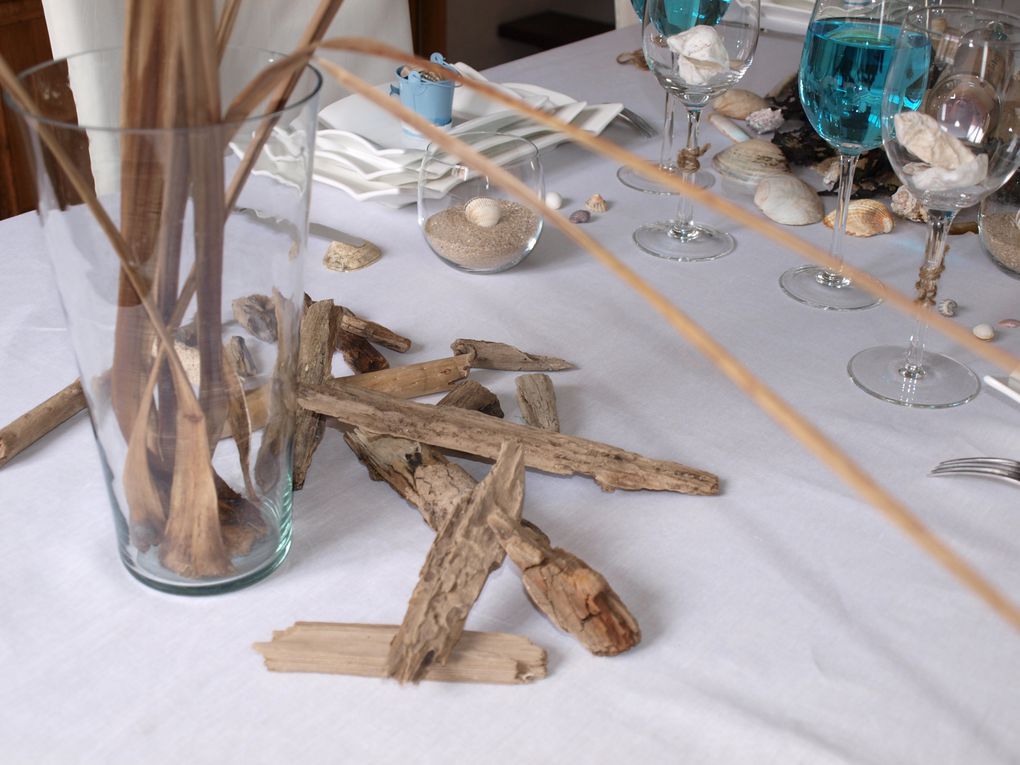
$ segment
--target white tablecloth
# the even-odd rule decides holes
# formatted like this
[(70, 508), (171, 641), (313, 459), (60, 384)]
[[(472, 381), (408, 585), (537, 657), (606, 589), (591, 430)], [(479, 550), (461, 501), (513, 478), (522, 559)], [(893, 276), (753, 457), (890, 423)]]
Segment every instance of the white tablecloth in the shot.
[[(639, 300), (557, 232), (547, 229), (531, 259), (504, 275), (481, 277), (457, 273), (431, 256), (417, 229), (414, 210), (351, 203), (341, 192), (316, 187), (312, 217), (377, 241), (386, 254), (365, 271), (336, 275), (309, 258), (306, 288), (413, 337), (414, 349), (393, 363), (440, 357), (457, 336), (493, 339), (573, 360), (580, 369), (555, 375), (563, 430), (713, 470), (724, 480), (722, 496), (701, 498), (643, 492), (603, 494), (590, 481), (529, 474), (525, 512), (560, 544), (602, 571), (641, 622), (644, 640), (636, 650), (614, 659), (594, 658), (530, 607), (509, 562), (489, 579), (467, 628), (522, 633), (549, 650), (549, 678), (517, 688), (430, 683), (406, 688), (381, 680), (268, 672), (250, 645), (299, 620), (399, 623), (432, 534), (384, 484), (372, 483), (333, 430), (328, 433), (295, 504), (294, 544), (287, 562), (271, 578), (239, 593), (196, 599), (159, 594), (131, 579), (118, 560), (108, 504), (88, 422), (78, 417), (0, 471), (0, 760), (11, 763), (436, 762), (1003, 763), (1020, 761), (1020, 637), (765, 417)], [(887, 405), (857, 390), (844, 371), (850, 355), (875, 343), (906, 342), (911, 322), (887, 307), (849, 314), (814, 311), (783, 296), (776, 278), (798, 259), (703, 209), (698, 216), (733, 231), (739, 249), (716, 263), (676, 264), (640, 254), (629, 237), (637, 223), (670, 214), (673, 201), (632, 191), (617, 183), (614, 166), (568, 145), (546, 155), (547, 186), (568, 198), (568, 212), (599, 191), (611, 205), (586, 228), (693, 315), (1013, 598), (1020, 601), (1020, 513), (1017, 488), (987, 480), (929, 478), (926, 471), (940, 459), (971, 454), (1020, 455), (1020, 412), (989, 390), (957, 410), (919, 411)], [(9, 421), (77, 376), (34, 215), (0, 223), (0, 421)], [(591, 101), (619, 100), (658, 123), (663, 95), (651, 74), (615, 64), (614, 56), (639, 44), (633, 27), (500, 67), (493, 79), (540, 83)], [(941, 293), (960, 302), (959, 322), (970, 325), (1020, 314), (1020, 285), (993, 268), (973, 235), (954, 238)], [(900, 222), (894, 235), (847, 243), (850, 260), (909, 292), (921, 259), (924, 228)], [(745, 84), (761, 92), (796, 67), (799, 40), (765, 37)], [(512, 373), (472, 373), (501, 395), (508, 417), (517, 418)], [(659, 146), (621, 125), (605, 134), (652, 158)], [(989, 365), (935, 336), (931, 343), (988, 374)], [(995, 342), (1020, 354), (1020, 330), (1006, 331)], [(801, 232), (823, 246), (829, 231), (817, 224)], [(706, 126), (702, 137), (717, 150), (727, 141)]]

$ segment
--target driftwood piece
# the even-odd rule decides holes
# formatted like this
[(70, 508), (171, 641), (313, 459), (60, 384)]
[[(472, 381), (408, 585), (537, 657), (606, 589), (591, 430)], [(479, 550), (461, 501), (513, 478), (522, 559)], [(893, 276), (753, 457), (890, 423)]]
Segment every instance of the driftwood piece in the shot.
[[(322, 300), (314, 303), (305, 310), (301, 325), (297, 375), (298, 383), (317, 384), (330, 379), (333, 350), (337, 341), (339, 318), (332, 300)], [(321, 415), (300, 408), (296, 415), (293, 448), (293, 488), (297, 490), (302, 488), (315, 451), (322, 439), (324, 423)]]
[(577, 368), (572, 363), (555, 357), (531, 354), (504, 343), (467, 339), (457, 339), (450, 345), (455, 354), (473, 353), (472, 367), (508, 371), (559, 371)]
[(253, 376), (258, 372), (250, 351), (243, 337), (234, 335), (229, 338), (226, 348), (226, 355), (232, 367), (240, 378), (244, 379)]
[(446, 396), (438, 402), (437, 406), (450, 406), (468, 410), (478, 411), (493, 416), (502, 418), (504, 414), (498, 398), (494, 393), (475, 381), (469, 379), (454, 386)]
[(343, 330), (362, 337), (370, 341), (392, 350), (403, 353), (410, 349), (412, 344), (411, 340), (396, 333), (384, 326), (364, 319), (347, 310), (342, 316), (340, 325)]
[(553, 432), (559, 432), (560, 426), (557, 409), (555, 392), (551, 378), (547, 374), (535, 373), (516, 377), (517, 400), (524, 422), (528, 425)]
[(86, 408), (86, 402), (80, 380), (75, 381), (54, 395), (16, 419), (0, 430), (0, 467), (4, 466), (15, 456), (46, 434), (68, 419)]
[(719, 493), (719, 480), (715, 475), (674, 462), (652, 459), (598, 442), (508, 422), (479, 413), (447, 407), (436, 407), (397, 399), (391, 396), (350, 386), (304, 386), (297, 391), (299, 405), (354, 426), (430, 444), (444, 449), (495, 460), (503, 441), (515, 441), (523, 445), (525, 463), (528, 467), (559, 475), (590, 475), (603, 490), (662, 490), (693, 494), (710, 495)]
[(260, 293), (232, 300), (232, 309), (235, 320), (251, 334), (262, 341), (271, 343), (276, 342), (278, 333), (277, 320), (273, 299)]
[(504, 554), (486, 520), (494, 508), (515, 520), (520, 518), (524, 493), (524, 475), (523, 452), (518, 444), (508, 442), (501, 447), (499, 456), (491, 471), (475, 488), (467, 499), (460, 497), (448, 521), (438, 533), (426, 559), (403, 621), (392, 641), (387, 662), (387, 672), (401, 683), (420, 680), (426, 667), (433, 663), (444, 664), (461, 636), (469, 610), (480, 594), (488, 575), (502, 563)]
[(489, 523), (512, 561), (520, 570), (525, 591), (536, 607), (561, 629), (574, 636), (594, 655), (613, 656), (628, 650), (640, 642), (641, 635), (638, 623), (602, 575), (576, 556), (560, 548), (553, 547), (544, 533), (532, 524), (524, 524), (495, 511), (489, 514)]
[[(636, 621), (602, 576), (579, 558), (559, 548), (553, 548), (547, 536), (535, 525), (524, 520), (514, 525), (507, 516), (493, 510), (488, 520), (505, 550), (520, 570), (525, 590), (534, 606), (562, 630), (574, 636), (595, 655), (616, 655), (636, 645), (640, 639), (640, 631)], [(347, 442), (374, 479), (385, 481), (404, 498), (417, 508), (427, 524), (437, 532), (449, 520), (449, 510), (457, 506), (457, 500), (471, 492), (476, 482), (459, 466), (451, 463), (429, 446), (389, 436), (374, 435), (357, 429), (345, 435)]]
[[(257, 643), (252, 647), (264, 657), (266, 669), (279, 672), (312, 672), (382, 678), (387, 676), (386, 663), (389, 646), (398, 628), (390, 625), (297, 622), (289, 629), (274, 632), (271, 642)], [(544, 678), (547, 674), (547, 652), (524, 637), (505, 633), (464, 631), (445, 664), (432, 664), (425, 668), (421, 679), (434, 681), (521, 684)]]
[[(336, 340), (336, 348), (340, 351), (349, 367), (356, 373), (367, 373), (389, 368), (389, 362), (366, 338), (343, 329), (338, 329)], [(336, 307), (338, 326), (349, 310), (341, 306)]]
[(328, 385), (351, 385), (388, 394), (402, 398), (412, 398), (447, 391), (459, 381), (467, 377), (471, 367), (469, 354), (455, 356), (338, 378), (330, 381)]

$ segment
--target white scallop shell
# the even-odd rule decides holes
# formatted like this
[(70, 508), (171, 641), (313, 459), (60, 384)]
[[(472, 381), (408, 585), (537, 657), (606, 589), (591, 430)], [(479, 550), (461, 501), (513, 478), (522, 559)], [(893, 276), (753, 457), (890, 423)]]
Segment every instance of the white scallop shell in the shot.
[[(853, 236), (862, 237), (867, 237), (892, 231), (894, 224), (894, 219), (890, 211), (882, 202), (872, 199), (859, 199), (850, 202), (847, 214), (846, 233)], [(836, 209), (825, 216), (824, 222), (829, 228), (833, 228), (836, 216)]]
[(725, 116), (737, 119), (746, 119), (750, 114), (769, 107), (769, 102), (764, 98), (753, 92), (739, 88), (728, 90), (710, 102), (715, 111)]
[(499, 222), (501, 215), (501, 211), (499, 203), (497, 200), (485, 197), (476, 197), (468, 202), (465, 207), (465, 216), (469, 221), (482, 228), (490, 228), (495, 226)]
[(822, 220), (824, 213), (824, 208), (816, 192), (807, 184), (793, 175), (784, 174), (767, 177), (759, 183), (754, 196), (754, 203), (767, 217), (779, 223), (787, 225), (806, 225), (816, 223)]
[(759, 139), (751, 139), (733, 145), (713, 156), (713, 165), (722, 176), (745, 187), (750, 193), (754, 192), (761, 180), (772, 175), (789, 173), (789, 167), (781, 150), (770, 142)]

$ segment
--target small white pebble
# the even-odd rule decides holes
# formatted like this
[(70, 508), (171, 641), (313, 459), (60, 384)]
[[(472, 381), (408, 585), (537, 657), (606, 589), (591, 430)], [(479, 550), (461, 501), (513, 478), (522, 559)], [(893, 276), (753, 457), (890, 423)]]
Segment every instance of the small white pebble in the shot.
[(561, 195), (554, 191), (550, 191), (545, 196), (545, 201), (547, 205), (553, 209), (560, 209), (563, 204), (563, 199)]
[(979, 339), (988, 341), (994, 338), (995, 332), (991, 325), (983, 323), (973, 327), (972, 332)]

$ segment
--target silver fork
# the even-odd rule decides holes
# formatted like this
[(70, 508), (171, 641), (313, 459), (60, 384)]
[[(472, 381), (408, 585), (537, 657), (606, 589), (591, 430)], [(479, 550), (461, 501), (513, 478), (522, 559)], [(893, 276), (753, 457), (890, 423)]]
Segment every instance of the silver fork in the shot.
[(647, 137), (653, 137), (658, 134), (655, 127), (637, 113), (626, 107), (624, 107), (619, 113), (617, 118), (626, 121)]
[(947, 475), (960, 475), (983, 476), (998, 478), (1012, 482), (1020, 483), (1020, 462), (1011, 459), (974, 457), (949, 460), (941, 462), (929, 474), (934, 476)]

